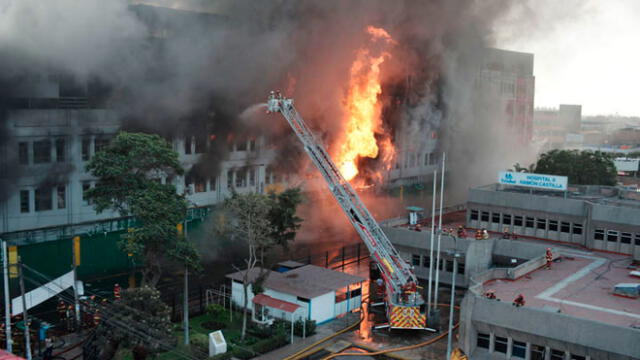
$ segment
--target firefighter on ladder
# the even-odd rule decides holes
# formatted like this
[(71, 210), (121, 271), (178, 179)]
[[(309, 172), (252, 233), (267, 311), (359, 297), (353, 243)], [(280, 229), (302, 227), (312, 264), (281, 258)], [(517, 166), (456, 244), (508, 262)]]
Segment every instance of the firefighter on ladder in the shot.
[(551, 249), (552, 248), (547, 248), (545, 257), (546, 259), (546, 269), (551, 269), (551, 264), (553, 260), (553, 255)]
[(121, 296), (121, 289), (120, 285), (116, 283), (114, 286), (114, 291), (113, 289), (114, 295), (114, 299), (116, 300), (120, 300)]
[(415, 303), (415, 294), (417, 290), (417, 286), (415, 282), (413, 281), (409, 281), (402, 287), (403, 291), (403, 298), (405, 303), (408, 303), (410, 299), (413, 299)]

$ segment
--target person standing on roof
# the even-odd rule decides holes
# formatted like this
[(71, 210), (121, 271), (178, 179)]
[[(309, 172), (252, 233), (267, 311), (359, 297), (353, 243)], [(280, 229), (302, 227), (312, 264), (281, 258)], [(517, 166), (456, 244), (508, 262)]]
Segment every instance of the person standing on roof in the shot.
[(525, 305), (525, 302), (523, 294), (519, 294), (514, 300), (513, 302), (513, 306), (520, 307)]
[(482, 239), (485, 240), (489, 239), (489, 234), (487, 230), (483, 228), (482, 231)]
[(510, 239), (509, 227), (505, 227), (503, 232), (503, 236), (502, 238), (506, 240)]
[(466, 237), (466, 231), (463, 225), (459, 225), (457, 231), (457, 235), (459, 238), (463, 238)]
[(552, 248), (547, 248), (545, 257), (546, 259), (546, 269), (551, 269), (551, 264), (553, 260), (553, 255), (551, 249)]

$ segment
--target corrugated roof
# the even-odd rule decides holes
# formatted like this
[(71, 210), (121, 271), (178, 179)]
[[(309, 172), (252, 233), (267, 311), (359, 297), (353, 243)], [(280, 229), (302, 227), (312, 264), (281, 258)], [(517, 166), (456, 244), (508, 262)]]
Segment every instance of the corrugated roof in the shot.
[(285, 311), (285, 312), (292, 313), (296, 311), (300, 307), (299, 305), (282, 300), (276, 299), (272, 297), (262, 294), (257, 294), (252, 300), (252, 302), (268, 307)]
[[(277, 291), (309, 299), (359, 283), (365, 280), (364, 278), (312, 265), (307, 265), (282, 273), (271, 271), (265, 282), (264, 287)], [(229, 274), (225, 277), (242, 282), (245, 271), (236, 272), (236, 273)], [(260, 273), (260, 268), (254, 268), (249, 275), (249, 282), (253, 281)]]

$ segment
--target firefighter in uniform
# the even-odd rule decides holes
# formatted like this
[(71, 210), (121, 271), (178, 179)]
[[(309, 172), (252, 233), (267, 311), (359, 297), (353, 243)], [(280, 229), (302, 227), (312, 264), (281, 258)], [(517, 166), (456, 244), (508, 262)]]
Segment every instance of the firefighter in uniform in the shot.
[(116, 283), (114, 286), (114, 291), (113, 289), (114, 294), (114, 298), (115, 300), (119, 300), (121, 297), (121, 289), (120, 285)]
[(493, 300), (497, 300), (496, 293), (495, 295), (495, 290), (492, 290), (492, 289), (485, 292), (485, 297), (488, 299)]
[(6, 347), (6, 327), (4, 322), (3, 322), (1, 323), (0, 324), (0, 348), (5, 349)]
[(96, 327), (100, 324), (101, 320), (102, 316), (101, 318), (100, 310), (98, 309), (96, 309), (93, 315), (93, 325)]
[(518, 307), (524, 306), (525, 304), (525, 302), (523, 294), (519, 294), (514, 300), (512, 305)]
[(75, 312), (73, 306), (74, 305), (68, 305), (66, 312), (66, 317), (67, 323), (66, 321), (68, 331), (73, 332), (75, 329)]
[(65, 322), (66, 320), (66, 313), (67, 309), (66, 305), (63, 300), (60, 299), (57, 305), (57, 310), (59, 318), (59, 319), (61, 322)]
[(553, 260), (553, 256), (552, 252), (550, 248), (547, 248), (545, 257), (546, 259), (546, 269), (551, 269), (551, 264)]

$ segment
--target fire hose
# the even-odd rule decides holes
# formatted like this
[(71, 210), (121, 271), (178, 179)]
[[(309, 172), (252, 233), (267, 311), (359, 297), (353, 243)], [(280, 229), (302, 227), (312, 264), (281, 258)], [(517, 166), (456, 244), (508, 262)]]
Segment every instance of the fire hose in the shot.
[[(357, 356), (368, 355), (372, 356), (385, 354), (393, 352), (408, 350), (427, 346), (436, 342), (447, 336), (450, 331), (446, 331), (436, 337), (421, 343), (395, 348), (376, 351), (375, 352), (359, 353), (350, 353), (344, 352), (332, 354), (322, 359), (323, 360), (330, 360), (340, 356)], [(352, 329), (361, 323), (363, 319), (361, 318), (360, 320), (346, 328), (320, 340), (308, 346), (284, 359), (285, 360), (295, 360), (299, 358), (304, 354), (309, 352), (310, 350), (331, 339)], [(452, 331), (459, 327), (459, 322), (453, 326)], [(437, 304), (442, 307), (449, 307), (449, 304)], [(454, 306), (454, 309), (459, 310), (459, 306)]]

